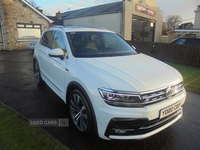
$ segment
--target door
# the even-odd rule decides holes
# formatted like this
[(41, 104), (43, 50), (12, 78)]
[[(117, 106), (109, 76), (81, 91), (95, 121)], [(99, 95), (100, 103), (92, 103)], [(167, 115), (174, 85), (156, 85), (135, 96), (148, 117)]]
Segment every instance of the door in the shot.
[[(47, 71), (49, 78), (54, 85), (61, 94), (65, 95), (66, 91), (66, 79), (69, 74), (68, 70), (66, 69), (68, 64), (68, 60), (67, 57), (63, 57), (65, 58), (63, 59), (56, 57), (49, 57), (49, 63), (51, 67), (52, 68), (48, 67), (47, 70)], [(59, 48), (63, 50), (63, 55), (65, 55), (67, 53), (66, 48), (66, 37), (61, 33), (63, 32), (55, 31), (52, 41), (52, 51), (57, 48)]]
[(39, 43), (37, 47), (39, 51), (39, 65), (42, 76), (43, 75), (47, 78), (49, 79), (49, 74), (47, 70), (48, 70), (49, 67), (50, 69), (49, 60), (49, 54), (48, 56), (49, 51), (51, 51), (52, 40), (53, 36), (53, 31), (48, 31), (44, 33), (40, 41), (40, 45)]

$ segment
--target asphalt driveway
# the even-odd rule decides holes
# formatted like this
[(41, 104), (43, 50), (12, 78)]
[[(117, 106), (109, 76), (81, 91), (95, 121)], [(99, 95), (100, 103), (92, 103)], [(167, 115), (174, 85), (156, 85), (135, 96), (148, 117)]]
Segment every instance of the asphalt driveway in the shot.
[[(34, 78), (32, 66), (32, 52), (27, 50), (25, 51), (0, 51), (0, 101), (4, 103), (12, 108), (16, 110), (28, 118), (69, 118), (66, 107), (64, 103), (48, 86), (44, 85), (40, 87), (36, 85)], [(67, 146), (72, 149), (107, 149), (111, 150), (120, 149), (132, 149), (136, 150), (147, 149), (159, 149), (186, 150), (190, 149), (195, 150), (199, 150), (200, 148), (200, 95), (198, 94), (187, 92), (187, 97), (186, 102), (184, 106), (184, 110), (183, 117), (177, 122), (171, 126), (159, 133), (147, 139), (138, 141), (119, 142), (107, 141), (98, 138), (94, 136), (88, 137), (82, 135), (73, 127), (69, 121), (70, 126), (65, 128), (61, 127), (45, 127), (44, 129)]]

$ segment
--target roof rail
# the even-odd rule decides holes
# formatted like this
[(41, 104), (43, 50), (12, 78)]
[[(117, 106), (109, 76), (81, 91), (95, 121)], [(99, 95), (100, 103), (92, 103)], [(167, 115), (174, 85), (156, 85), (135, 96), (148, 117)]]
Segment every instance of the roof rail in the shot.
[(52, 28), (59, 28), (64, 29), (64, 26), (58, 25), (54, 25), (56, 26), (49, 27), (49, 29)]
[(93, 28), (105, 30), (109, 30), (108, 29), (101, 27), (97, 27), (83, 26), (66, 26), (63, 28)]
[(107, 28), (100, 27), (96, 27), (97, 29), (108, 30)]

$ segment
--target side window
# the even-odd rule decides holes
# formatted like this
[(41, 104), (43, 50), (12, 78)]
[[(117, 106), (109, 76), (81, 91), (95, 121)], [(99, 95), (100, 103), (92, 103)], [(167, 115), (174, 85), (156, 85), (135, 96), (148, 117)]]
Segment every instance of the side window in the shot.
[(40, 44), (46, 47), (51, 48), (51, 44), (52, 34), (54, 32), (50, 31), (48, 31), (44, 33), (40, 41)]
[(56, 32), (53, 39), (52, 45), (52, 49), (59, 48), (61, 48), (63, 51), (64, 52), (64, 56), (68, 57), (67, 56), (67, 54), (65, 40), (63, 36), (60, 32)]
[(61, 48), (64, 52), (66, 49), (66, 47), (63, 35), (61, 33), (57, 32), (56, 32), (54, 36), (52, 45), (52, 49), (59, 48)]
[(179, 39), (174, 42), (176, 44), (185, 44), (186, 39)]

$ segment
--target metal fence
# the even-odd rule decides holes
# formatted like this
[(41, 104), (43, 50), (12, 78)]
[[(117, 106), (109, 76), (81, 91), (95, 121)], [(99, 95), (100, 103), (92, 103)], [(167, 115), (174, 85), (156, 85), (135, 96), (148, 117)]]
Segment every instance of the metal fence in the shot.
[(165, 43), (156, 43), (148, 42), (144, 42), (126, 41), (131, 45), (132, 45), (136, 47), (136, 51), (139, 52), (149, 55), (162, 61), (180, 64), (183, 64), (192, 66), (200, 68), (200, 46), (186, 45), (171, 44)]

